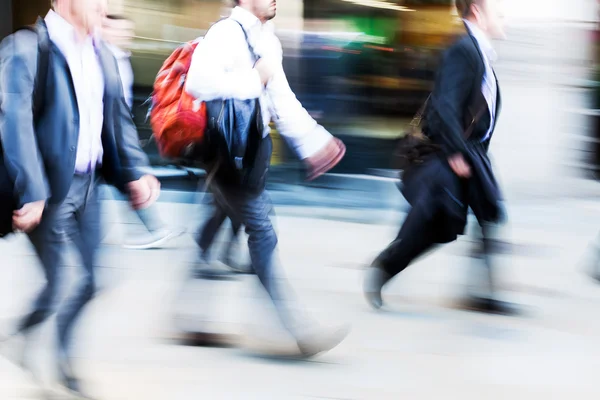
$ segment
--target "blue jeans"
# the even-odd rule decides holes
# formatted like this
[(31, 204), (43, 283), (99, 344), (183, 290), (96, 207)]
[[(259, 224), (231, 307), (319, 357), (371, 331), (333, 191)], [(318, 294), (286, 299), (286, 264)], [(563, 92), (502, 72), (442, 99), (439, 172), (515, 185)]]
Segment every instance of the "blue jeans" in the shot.
[(292, 290), (276, 268), (275, 252), (278, 240), (270, 216), (272, 212), (272, 203), (270, 197), (264, 190), (256, 194), (212, 184), (211, 187), (217, 207), (222, 210), (232, 221), (237, 221), (244, 226), (248, 237), (248, 245), (253, 269), (275, 306), (279, 316), (285, 328), (295, 337), (299, 337), (309, 322), (305, 313), (294, 299)]

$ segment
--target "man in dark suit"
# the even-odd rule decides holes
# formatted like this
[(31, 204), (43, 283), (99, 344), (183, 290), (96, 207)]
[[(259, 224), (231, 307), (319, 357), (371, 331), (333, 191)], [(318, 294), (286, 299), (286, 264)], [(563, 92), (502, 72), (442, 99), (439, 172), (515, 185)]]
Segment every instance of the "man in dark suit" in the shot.
[(487, 291), (474, 294), (472, 307), (486, 311), (507, 312), (507, 305), (491, 297), (491, 254), (498, 242), (494, 238), (495, 226), (504, 219), (500, 190), (494, 176), (487, 152), (500, 111), (500, 97), (498, 83), (491, 65), (496, 56), (490, 40), (504, 38), (500, 0), (456, 0), (457, 9), (465, 24), (466, 34), (446, 51), (425, 114), (424, 132), (438, 148), (438, 152), (422, 163), (405, 170), (403, 178), (403, 193), (412, 207), (396, 239), (379, 256), (368, 271), (364, 289), (369, 304), (376, 308), (382, 307), (381, 289), (393, 277), (405, 269), (412, 261), (438, 244), (454, 241), (465, 230), (468, 208), (473, 211), (483, 231), (482, 246), (478, 254), (484, 261)]
[[(78, 392), (78, 383), (70, 368), (69, 351), (74, 322), (94, 295), (96, 283), (94, 267), (100, 240), (100, 211), (98, 195), (98, 182), (102, 178), (129, 191), (133, 205), (142, 208), (152, 204), (159, 195), (160, 186), (156, 178), (140, 172), (140, 167), (148, 166), (147, 158), (136, 140), (135, 127), (123, 94), (116, 61), (103, 41), (96, 34), (106, 10), (105, 0), (53, 0), (53, 9), (36, 26), (38, 32), (20, 31), (4, 40), (0, 49), (0, 131), (3, 150), (0, 161), (0, 173), (9, 177), (14, 184), (14, 193), (20, 208), (14, 213), (13, 224), (16, 229), (27, 233), (41, 261), (47, 282), (35, 302), (33, 311), (22, 320), (13, 339), (23, 338), (50, 315), (59, 285), (58, 274), (65, 235), (75, 244), (81, 256), (84, 272), (82, 283), (62, 306), (57, 315), (59, 347), (58, 356), (60, 381), (66, 388)], [(32, 110), (32, 99), (40, 93), (34, 92), (36, 78), (45, 82), (40, 109)], [(36, 73), (40, 54), (47, 54), (47, 70)]]

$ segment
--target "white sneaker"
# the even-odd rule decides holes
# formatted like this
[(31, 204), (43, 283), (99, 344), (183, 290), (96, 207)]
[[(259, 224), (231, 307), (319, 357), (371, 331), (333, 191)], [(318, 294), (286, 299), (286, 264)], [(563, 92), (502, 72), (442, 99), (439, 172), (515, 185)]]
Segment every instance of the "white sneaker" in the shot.
[(344, 325), (330, 330), (318, 329), (303, 335), (299, 338), (297, 338), (297, 344), (301, 354), (305, 357), (311, 357), (321, 353), (329, 351), (337, 346), (347, 337), (351, 330), (350, 325)]
[(139, 241), (125, 244), (122, 246), (127, 249), (140, 250), (161, 248), (163, 246), (168, 242), (182, 235), (186, 231), (183, 229), (176, 229), (172, 230), (168, 229), (162, 229), (152, 233), (148, 236)]

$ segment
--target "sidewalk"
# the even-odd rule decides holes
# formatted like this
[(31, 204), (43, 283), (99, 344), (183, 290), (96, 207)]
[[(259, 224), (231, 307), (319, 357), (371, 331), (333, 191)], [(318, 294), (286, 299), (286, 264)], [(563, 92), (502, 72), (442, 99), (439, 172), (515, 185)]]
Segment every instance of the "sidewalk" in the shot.
[[(99, 285), (103, 290), (84, 315), (77, 335), (76, 363), (89, 388), (98, 399), (115, 400), (262, 399), (494, 399), (597, 399), (600, 394), (596, 378), (600, 349), (597, 345), (600, 323), (596, 316), (600, 300), (600, 288), (581, 273), (579, 262), (589, 241), (597, 234), (600, 206), (596, 201), (564, 200), (511, 207), (512, 223), (507, 232), (509, 240), (517, 244), (511, 257), (502, 257), (505, 297), (522, 305), (526, 314), (520, 317), (497, 317), (459, 311), (452, 306), (465, 290), (470, 242), (467, 237), (421, 260), (393, 282), (385, 293), (388, 309), (378, 314), (368, 309), (361, 295), (362, 269), (394, 236), (401, 213), (381, 223), (368, 224), (317, 218), (305, 207), (280, 207), (275, 223), (280, 237), (280, 259), (289, 280), (309, 311), (326, 324), (349, 320), (355, 329), (346, 341), (332, 352), (307, 362), (279, 361), (253, 356), (260, 338), (273, 347), (289, 347), (289, 339), (280, 334), (271, 309), (253, 289), (257, 283), (252, 276), (220, 286), (218, 292), (196, 287), (194, 303), (185, 303), (200, 321), (202, 312), (213, 311), (214, 318), (245, 338), (241, 349), (196, 348), (177, 346), (165, 340), (173, 326), (176, 296), (189, 263), (193, 262), (196, 249), (191, 237), (185, 235), (166, 249), (153, 251), (130, 251), (119, 248), (123, 231), (141, 229), (123, 202), (104, 202), (109, 231), (100, 262)], [(23, 311), (42, 279), (28, 243), (21, 237), (0, 243), (0, 318), (14, 316)], [(0, 359), (0, 400), (27, 399), (32, 385), (19, 371)], [(160, 208), (173, 224), (193, 227), (206, 211), (192, 205), (161, 203)], [(71, 283), (76, 277), (76, 259), (69, 253), (62, 271)], [(40, 358), (40, 369), (49, 368), (47, 349)], [(40, 343), (40, 350), (49, 348), (50, 338)], [(357, 211), (346, 210), (346, 221)], [(320, 216), (325, 218), (331, 209), (323, 209)]]

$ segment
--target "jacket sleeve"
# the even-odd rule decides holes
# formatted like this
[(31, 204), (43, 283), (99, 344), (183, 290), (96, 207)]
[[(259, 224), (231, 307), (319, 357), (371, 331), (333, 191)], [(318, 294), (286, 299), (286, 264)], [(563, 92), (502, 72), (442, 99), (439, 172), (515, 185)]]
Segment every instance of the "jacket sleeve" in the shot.
[(274, 119), (278, 131), (284, 138), (296, 153), (301, 160), (305, 159), (313, 155), (323, 148), (331, 139), (332, 135), (314, 120), (298, 100), (290, 87), (283, 69), (280, 65), (267, 87), (267, 92), (269, 96)]
[(9, 177), (14, 184), (14, 190), (20, 206), (35, 201), (47, 200), (50, 196), (45, 169), (36, 138), (33, 115), (33, 97), (35, 77), (37, 68), (37, 38), (35, 34), (23, 31), (6, 38), (0, 46), (0, 141), (4, 155), (4, 165)]
[(117, 60), (113, 58), (115, 65), (114, 71), (118, 73), (117, 77), (119, 81), (118, 88), (118, 97), (114, 101), (114, 117), (117, 125), (115, 128), (115, 138), (120, 165), (123, 183), (127, 183), (137, 180), (147, 173), (150, 166), (148, 158), (139, 143), (139, 136), (136, 125), (133, 120), (131, 109), (124, 95), (124, 86), (119, 71)]
[(464, 47), (458, 45), (451, 47), (445, 54), (438, 75), (432, 96), (430, 108), (427, 113), (432, 113), (435, 120), (440, 123), (434, 128), (440, 130), (433, 133), (437, 139), (441, 141), (444, 151), (449, 155), (457, 153), (467, 154), (466, 144), (463, 138), (464, 131), (463, 118), (469, 96), (474, 83), (475, 69), (471, 60)]
[(237, 23), (226, 20), (214, 25), (199, 43), (194, 52), (191, 65), (186, 80), (186, 91), (193, 96), (203, 101), (207, 101), (221, 98), (245, 100), (259, 98), (264, 88), (257, 70), (253, 68), (234, 68), (233, 64), (235, 55), (242, 51), (247, 51), (246, 42), (243, 32)]

